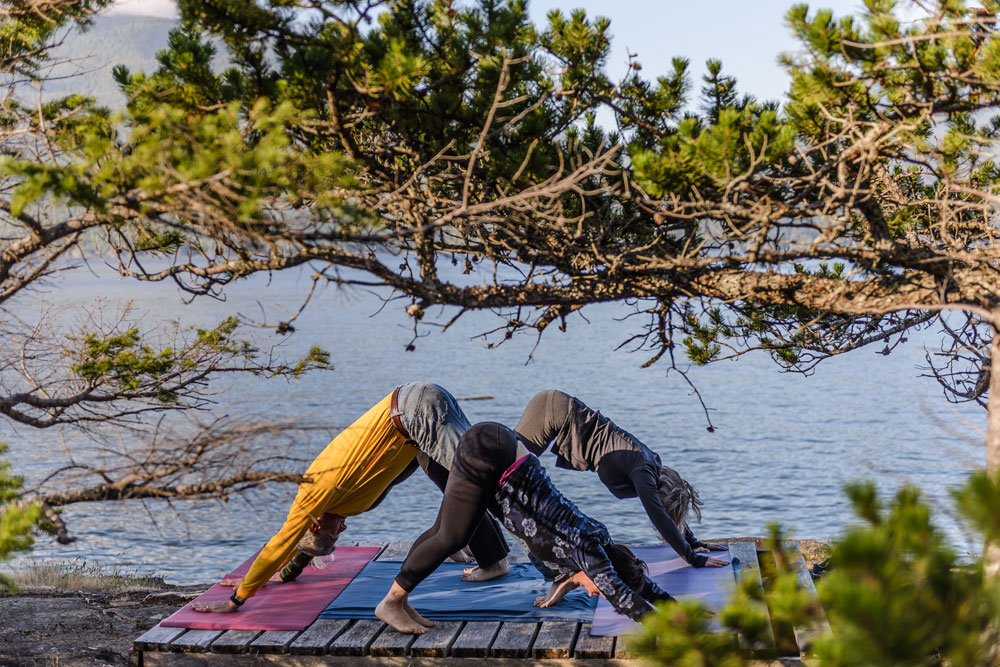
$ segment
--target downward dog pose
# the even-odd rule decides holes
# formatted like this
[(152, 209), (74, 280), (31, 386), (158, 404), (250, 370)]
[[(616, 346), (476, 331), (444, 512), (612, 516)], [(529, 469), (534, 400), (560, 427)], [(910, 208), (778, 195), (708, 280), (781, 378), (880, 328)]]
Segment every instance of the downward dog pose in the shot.
[[(375, 615), (401, 632), (421, 634), (434, 623), (422, 618), (408, 603), (408, 594), (466, 540), (487, 510), (502, 521), (505, 527), (526, 542), (531, 552), (562, 578), (563, 594), (574, 584), (586, 585), (591, 594), (600, 593), (621, 613), (637, 620), (652, 609), (652, 601), (671, 598), (643, 574), (641, 562), (625, 547), (614, 545), (604, 525), (583, 514), (554, 487), (535, 456), (519, 443), (514, 432), (499, 424), (487, 422), (475, 425), (461, 437), (439, 512), (434, 525), (414, 542), (389, 592), (376, 608)], [(546, 607), (562, 597), (557, 586), (535, 603)]]
[[(331, 441), (308, 468), (282, 528), (264, 547), (242, 580), (223, 580), (224, 584), (238, 586), (228, 602), (199, 604), (192, 607), (198, 612), (234, 612), (269, 581), (291, 581), (313, 557), (332, 553), (338, 536), (345, 529), (344, 518), (362, 513), (379, 504), (393, 484), (401, 481), (415, 470), (418, 450), (441, 468), (435, 469), (439, 479), (445, 479), (459, 438), (469, 427), (468, 420), (451, 395), (441, 387), (426, 383), (411, 383), (397, 388)], [(475, 576), (479, 581), (502, 576), (509, 570), (505, 559), (509, 550), (494, 520), (473, 525), (465, 542), (456, 546), (455, 553), (468, 544), (479, 563)]]
[[(535, 395), (528, 404), (515, 430), (532, 453), (540, 456), (550, 444), (557, 457), (557, 467), (597, 473), (602, 483), (619, 499), (638, 497), (647, 515), (663, 539), (687, 562), (695, 567), (716, 567), (726, 564), (719, 559), (704, 555), (710, 551), (725, 550), (727, 545), (702, 543), (696, 539), (686, 521), (690, 509), (700, 521), (702, 503), (696, 490), (674, 470), (662, 464), (658, 455), (635, 437), (577, 399), (560, 391), (548, 390)], [(540, 567), (548, 579), (551, 573)]]

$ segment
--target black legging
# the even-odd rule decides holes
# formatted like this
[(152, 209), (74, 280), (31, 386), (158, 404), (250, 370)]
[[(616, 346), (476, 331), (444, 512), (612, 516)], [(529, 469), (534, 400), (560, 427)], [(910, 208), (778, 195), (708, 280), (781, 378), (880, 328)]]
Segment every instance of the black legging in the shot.
[[(482, 517), (480, 522), (473, 532), (468, 542), (469, 549), (475, 559), (478, 566), (482, 568), (490, 567), (506, 557), (509, 553), (510, 549), (503, 535), (498, 522), (487, 512)], [(449, 476), (449, 471), (438, 463), (430, 459), (420, 462), (421, 466), (428, 465), (424, 469), (426, 474), (442, 493), (446, 490)]]
[(501, 424), (484, 422), (472, 426), (460, 439), (435, 523), (414, 542), (395, 580), (407, 592), (411, 591), (450, 555), (465, 546), (483, 518), (489, 502), (495, 495), (500, 478), (508, 467), (515, 462), (517, 443), (515, 433)]
[[(468, 544), (478, 566), (483, 568), (490, 567), (506, 557), (510, 550), (503, 536), (498, 522), (489, 513), (485, 513), (469, 539)], [(449, 470), (428, 457), (417, 456), (390, 484), (376, 501), (368, 509), (374, 509), (385, 499), (392, 488), (406, 480), (418, 467), (423, 467), (428, 478), (444, 493), (449, 477)], [(302, 568), (297, 572), (282, 570), (283, 576), (289, 577), (284, 581), (290, 581), (297, 577)], [(305, 560), (303, 564), (308, 564), (310, 560)]]

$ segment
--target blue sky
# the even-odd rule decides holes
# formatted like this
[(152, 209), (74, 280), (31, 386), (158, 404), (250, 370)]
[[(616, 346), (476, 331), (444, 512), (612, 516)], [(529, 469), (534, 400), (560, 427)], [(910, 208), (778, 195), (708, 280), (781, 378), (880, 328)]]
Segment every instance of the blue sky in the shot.
[[(726, 72), (739, 78), (741, 91), (752, 93), (763, 99), (779, 99), (787, 87), (787, 78), (776, 62), (780, 52), (795, 52), (798, 46), (784, 24), (784, 14), (796, 0), (710, 0), (699, 3), (687, 0), (529, 0), (529, 8), (537, 23), (542, 23), (550, 9), (560, 9), (565, 13), (582, 6), (590, 16), (605, 16), (611, 19), (612, 44), (613, 50), (608, 72), (618, 78), (626, 71), (627, 53), (636, 53), (647, 78), (669, 71), (671, 58), (680, 54), (691, 59), (693, 75), (701, 76), (706, 58), (722, 59)], [(173, 0), (124, 0), (112, 11), (162, 16), (177, 15)], [(862, 0), (823, 0), (809, 5), (815, 8), (831, 8), (839, 15), (858, 11)]]

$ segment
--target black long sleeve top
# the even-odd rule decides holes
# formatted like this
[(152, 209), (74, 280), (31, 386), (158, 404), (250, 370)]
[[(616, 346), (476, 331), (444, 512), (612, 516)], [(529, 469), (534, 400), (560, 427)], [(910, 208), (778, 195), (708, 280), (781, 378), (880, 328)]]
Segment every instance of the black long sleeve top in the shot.
[(585, 572), (617, 611), (637, 621), (652, 609), (651, 601), (669, 599), (669, 595), (647, 577), (640, 592), (632, 589), (619, 577), (604, 549), (612, 540), (605, 526), (582, 512), (556, 489), (535, 456), (529, 454), (501, 480), (489, 510), (511, 532), (525, 541), (533, 555), (559, 575), (572, 575), (580, 571)]
[(557, 455), (557, 467), (596, 472), (603, 483), (615, 497), (622, 499), (638, 497), (647, 515), (662, 538), (687, 562), (696, 567), (703, 567), (708, 557), (693, 550), (703, 545), (688, 528), (682, 533), (664, 509), (657, 490), (658, 471), (662, 464), (659, 456), (634, 436), (597, 411), (590, 408), (578, 399), (560, 391), (550, 390), (539, 393), (531, 399), (515, 430), (533, 453), (540, 456), (551, 444), (551, 451)]

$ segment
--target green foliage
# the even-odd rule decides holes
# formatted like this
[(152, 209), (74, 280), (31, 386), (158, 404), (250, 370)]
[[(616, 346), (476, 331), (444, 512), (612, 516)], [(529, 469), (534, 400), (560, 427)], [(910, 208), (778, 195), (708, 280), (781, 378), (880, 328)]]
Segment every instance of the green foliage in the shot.
[[(498, 189), (519, 188), (550, 177), (553, 170), (596, 138), (558, 140), (597, 106), (608, 83), (601, 73), (609, 48), (607, 19), (589, 20), (583, 12), (550, 14), (548, 30), (538, 31), (529, 22), (524, 1), (487, 0), (461, 5), (445, 0), (372, 3), (365, 11), (345, 3), (327, 3), (325, 20), (300, 21), (295, 10), (278, 1), (256, 5), (235, 1), (210, 3), (180, 2), (185, 25), (171, 34), (169, 48), (158, 55), (159, 69), (149, 76), (120, 69), (115, 74), (129, 98), (134, 144), (129, 163), (148, 166), (148, 174), (139, 186), (156, 192), (170, 187), (163, 177), (176, 171), (188, 179), (228, 170), (265, 179), (251, 190), (238, 210), (253, 219), (266, 197), (285, 196), (295, 203), (319, 204), (311, 212), (319, 219), (333, 219), (345, 233), (357, 228), (350, 224), (384, 224), (340, 192), (361, 188), (395, 171), (414, 169), (450, 143), (455, 153), (472, 152), (503, 80), (502, 100), (516, 100), (519, 123), (490, 137), (490, 149), (478, 155), (475, 183), (467, 195), (474, 202)], [(216, 76), (208, 66), (213, 52), (201, 29), (223, 38), (235, 66)], [(442, 163), (425, 171), (431, 193), (455, 197), (455, 178), (434, 178)], [(272, 118), (274, 135), (246, 127), (247, 118)], [(163, 158), (180, 136), (193, 137), (165, 167)], [(221, 113), (230, 127), (191, 128)], [(547, 75), (544, 56), (560, 62), (559, 76)], [(255, 160), (236, 166), (225, 164), (224, 156)], [(360, 118), (347, 133), (340, 128), (347, 118)], [(162, 121), (165, 105), (178, 115)], [(365, 177), (351, 181), (350, 174), (360, 172)]]
[(297, 378), (303, 373), (313, 368), (330, 368), (330, 353), (317, 346), (312, 346), (306, 356), (302, 359), (292, 368), (291, 373), (292, 377)]
[(714, 59), (706, 61), (707, 74), (703, 77), (704, 85), (701, 92), (702, 104), (702, 110), (710, 123), (717, 123), (722, 110), (747, 106), (745, 101), (741, 106), (736, 89), (737, 83), (735, 77), (722, 75), (722, 61)]
[(983, 633), (996, 611), (990, 594), (995, 584), (984, 579), (981, 562), (963, 567), (939, 530), (932, 525), (930, 508), (913, 488), (902, 488), (888, 508), (881, 506), (871, 485), (850, 486), (847, 491), (858, 515), (868, 523), (867, 527), (853, 529), (834, 545), (832, 557), (837, 566), (819, 589), (834, 628), (834, 637), (824, 640), (816, 648), (825, 665), (870, 664), (876, 660), (888, 664), (914, 664), (934, 659), (946, 664), (985, 664), (989, 648), (983, 645)]
[[(672, 194), (685, 195), (693, 188), (720, 189), (737, 177), (744, 177), (762, 164), (786, 162), (794, 147), (795, 129), (780, 117), (774, 108), (747, 100), (734, 106), (722, 107), (731, 96), (727, 93), (716, 100), (721, 106), (712, 108), (708, 122), (689, 116), (678, 123), (675, 131), (664, 135), (656, 148), (651, 149), (636, 141), (630, 147), (637, 181), (655, 198), (664, 198)], [(713, 122), (710, 116), (718, 116)]]
[[(0, 562), (8, 560), (17, 553), (29, 551), (33, 545), (32, 530), (42, 518), (42, 509), (36, 505), (18, 506), (17, 502), (20, 497), (20, 491), (23, 482), (22, 478), (11, 474), (9, 461), (0, 458)], [(7, 577), (0, 574), (0, 589), (9, 592), (16, 591), (15, 584)], [(9, 449), (7, 443), (0, 443), (0, 457)]]
[(742, 664), (739, 654), (733, 650), (733, 638), (728, 634), (711, 632), (709, 615), (701, 604), (695, 601), (685, 601), (662, 604), (643, 621), (640, 631), (630, 643), (632, 648), (650, 663), (686, 667), (737, 667)]
[(0, 72), (36, 77), (35, 68), (46, 59), (57, 32), (65, 23), (72, 22), (83, 30), (88, 26), (93, 13), (109, 5), (111, 0), (66, 0), (47, 3), (26, 3), (20, 0), (3, 0), (0, 5), (4, 19), (0, 23)]
[[(629, 300), (654, 319), (645, 342), (659, 347), (656, 360), (678, 345), (697, 365), (764, 349), (785, 369), (808, 372), (819, 359), (903, 334), (927, 321), (898, 306), (919, 300), (997, 306), (986, 248), (993, 236), (990, 202), (1000, 195), (1000, 173), (993, 155), (1000, 119), (990, 117), (1000, 102), (993, 80), (1000, 67), (989, 10), (953, 0), (924, 3), (924, 18), (904, 21), (907, 3), (869, 0), (856, 18), (796, 5), (786, 19), (803, 48), (782, 60), (792, 81), (783, 107), (743, 92), (719, 60), (710, 60), (698, 92), (684, 57), (646, 78), (637, 59), (619, 86), (603, 72), (610, 47), (610, 23), (581, 11), (549, 13), (545, 25), (532, 25), (524, 0), (378, 0), (363, 4), (329, 0), (309, 5), (278, 0), (180, 0), (182, 19), (148, 73), (123, 64), (114, 71), (129, 105), (115, 117), (82, 96), (70, 96), (32, 114), (21, 108), (4, 123), (29, 123), (62, 151), (57, 160), (38, 160), (13, 151), (0, 161), (0, 173), (10, 177), (10, 207), (15, 216), (56, 201), (103, 231), (124, 269), (152, 280), (178, 279), (195, 294), (217, 294), (229, 282), (253, 274), (315, 263), (328, 268), (350, 267), (427, 305), (490, 308), (509, 317), (504, 336), (526, 326), (540, 330), (594, 301)], [(489, 287), (451, 282), (436, 271), (442, 259), (472, 270), (480, 260), (526, 268), (521, 286), (496, 278)], [(602, 106), (616, 114), (614, 132), (595, 121)], [(149, 253), (172, 264), (166, 272), (143, 268)]]
[(726, 325), (721, 310), (713, 308), (702, 321), (692, 314), (688, 316), (685, 323), (690, 335), (682, 339), (687, 357), (697, 365), (704, 365), (716, 359), (722, 350), (721, 346), (715, 341), (733, 336), (734, 332), (732, 328)]
[(82, 378), (92, 383), (96, 383), (108, 379), (126, 392), (135, 392), (144, 382), (155, 381), (173, 368), (177, 361), (172, 349), (168, 347), (161, 350), (155, 350), (140, 343), (139, 328), (132, 328), (122, 334), (102, 337), (92, 332), (83, 339), (83, 353), (84, 360), (73, 365), (72, 370)]
[[(723, 628), (742, 633), (752, 642), (761, 636), (763, 621), (758, 605), (765, 595), (773, 623), (799, 625), (820, 619), (824, 609), (833, 633), (816, 639), (812, 649), (817, 664), (833, 667), (872, 665), (993, 665), (998, 637), (996, 619), (1000, 613), (1000, 582), (985, 572), (982, 558), (963, 563), (932, 520), (930, 507), (913, 487), (902, 487), (888, 505), (880, 501), (872, 484), (849, 485), (846, 492), (861, 523), (851, 528), (832, 545), (833, 570), (817, 583), (822, 609), (802, 591), (781, 549), (781, 532), (774, 526), (770, 542), (778, 568), (763, 594), (745, 582), (718, 616)], [(639, 649), (643, 657), (657, 664), (741, 665), (745, 659), (733, 643), (722, 641), (719, 634), (706, 636), (706, 624), (690, 620), (697, 617), (697, 605), (667, 604), (644, 620)], [(955, 494), (959, 510), (969, 527), (983, 532), (988, 546), (995, 548), (999, 534), (995, 509), (1000, 498), (1000, 474), (974, 473), (965, 486)]]
[(168, 255), (179, 249), (184, 243), (184, 238), (181, 233), (175, 230), (159, 230), (151, 229), (142, 234), (137, 237), (135, 244), (136, 249), (143, 252), (147, 252), (151, 254), (163, 254)]
[(967, 484), (962, 488), (953, 492), (960, 512), (968, 521), (973, 529), (984, 536), (987, 544), (1000, 545), (1000, 514), (996, 510), (1000, 505), (1000, 473), (991, 474), (985, 471), (978, 471), (972, 474)]
[(197, 334), (198, 342), (213, 350), (226, 352), (234, 354), (239, 352), (239, 347), (231, 344), (231, 336), (239, 325), (239, 319), (233, 316), (229, 316), (215, 328), (210, 330), (197, 329)]
[[(725, 309), (711, 308), (699, 315), (688, 307), (683, 320), (683, 331), (687, 334), (681, 341), (688, 359), (699, 365), (709, 364), (723, 356), (724, 350), (755, 349), (766, 351), (787, 370), (809, 370), (819, 356), (838, 353), (839, 348), (845, 347), (862, 332), (875, 331), (882, 319), (843, 316), (821, 309), (796, 305), (772, 304), (762, 301), (748, 300)], [(791, 267), (796, 275), (829, 279), (829, 289), (835, 289), (838, 282), (853, 280), (844, 262), (816, 262), (811, 269), (798, 262)]]
[(145, 342), (147, 338), (138, 327), (130, 327), (120, 332), (100, 333), (91, 332), (68, 337), (78, 346), (65, 351), (72, 361), (71, 369), (92, 391), (98, 388), (120, 397), (149, 397), (165, 405), (175, 405), (181, 392), (190, 382), (198, 382), (207, 373), (216, 373), (240, 369), (271, 376), (284, 375), (295, 378), (311, 370), (331, 368), (329, 352), (315, 346), (302, 358), (290, 365), (257, 364), (261, 351), (247, 339), (239, 338), (242, 332), (240, 319), (231, 315), (211, 329), (193, 328), (171, 344), (155, 347)]
[(656, 85), (641, 80), (637, 74), (619, 90), (615, 100), (622, 110), (624, 128), (630, 131), (629, 149), (637, 182), (653, 197), (686, 196), (693, 189), (712, 191), (757, 170), (785, 163), (794, 149), (795, 128), (779, 115), (776, 102), (759, 103), (750, 95), (739, 96), (735, 77), (723, 74), (722, 61), (709, 59), (701, 91), (701, 115), (690, 113), (678, 119), (677, 115), (688, 103), (687, 95), (691, 87), (688, 77), (688, 60), (675, 57), (671, 75), (658, 78)]

